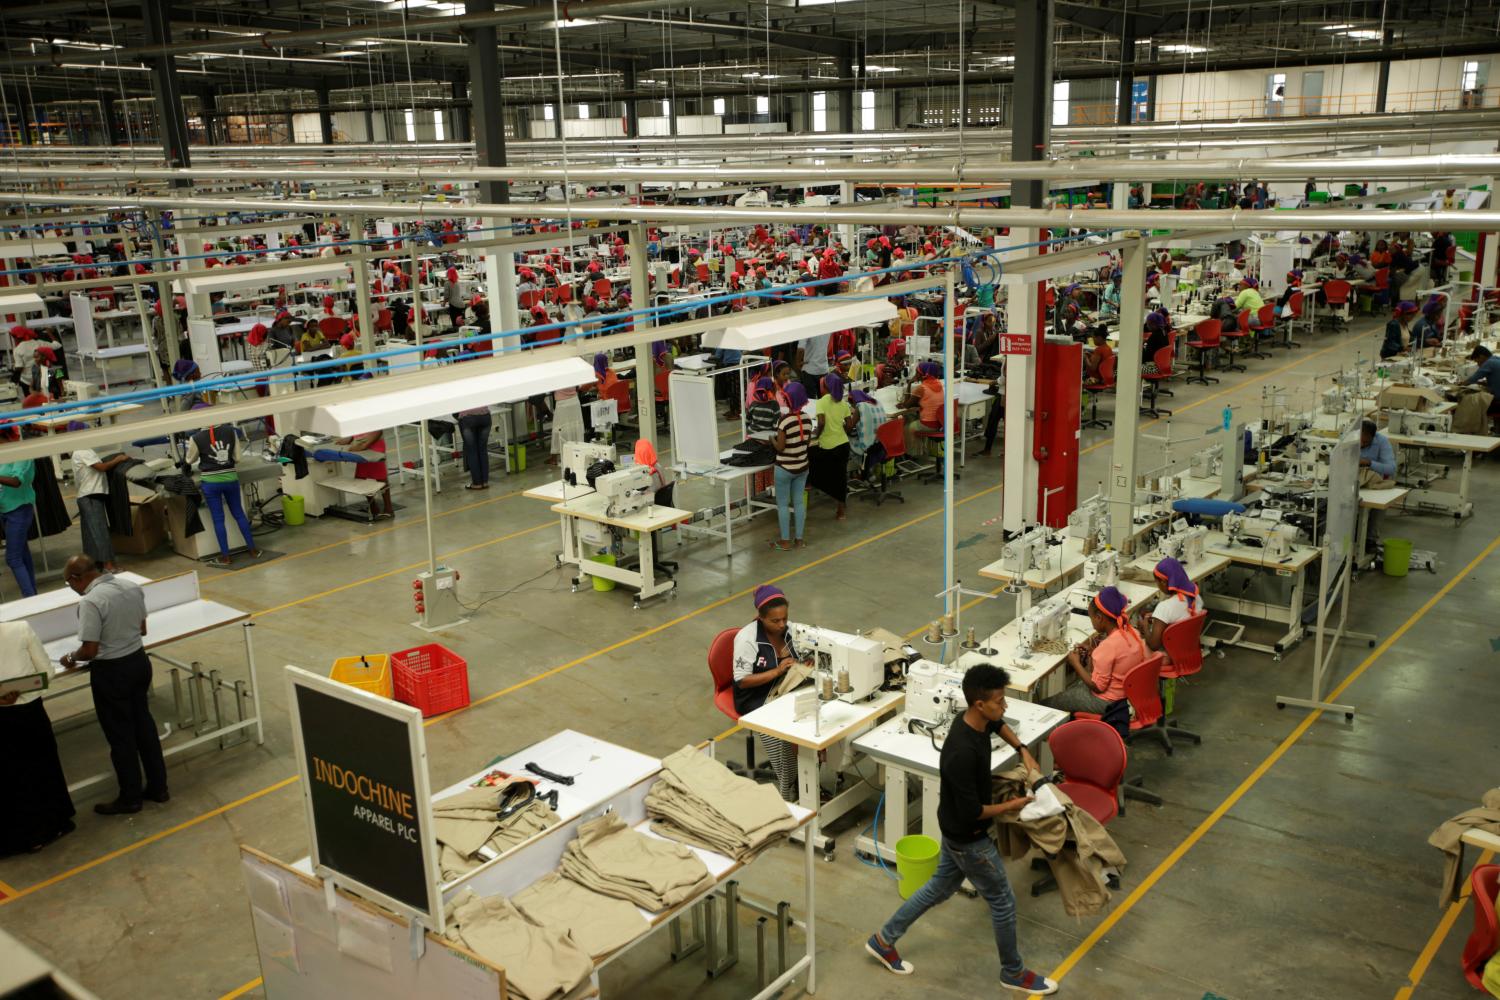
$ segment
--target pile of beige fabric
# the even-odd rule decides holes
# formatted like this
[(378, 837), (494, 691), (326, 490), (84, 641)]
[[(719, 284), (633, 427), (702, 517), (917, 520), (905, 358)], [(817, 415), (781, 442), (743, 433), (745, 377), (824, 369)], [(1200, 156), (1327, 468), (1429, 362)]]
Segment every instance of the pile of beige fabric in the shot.
[[(1062, 814), (1035, 820), (1022, 820), (1019, 813), (1006, 813), (996, 818), (992, 833), (1002, 857), (1013, 859), (1024, 857), (1033, 848), (1040, 852), (1051, 868), (1066, 913), (1074, 917), (1095, 915), (1106, 907), (1111, 897), (1106, 881), (1106, 871), (1121, 871), (1127, 860), (1103, 825), (1088, 812), (1075, 804), (1060, 788), (1053, 789), (1064, 808)], [(994, 776), (991, 801), (1001, 802), (1025, 796), (1041, 775), (1019, 765)]]
[(535, 883), (511, 897), (511, 901), (520, 912), (536, 924), (563, 934), (596, 959), (601, 959), (649, 931), (650, 925), (637, 907), (626, 900), (600, 894), (554, 872), (544, 876)]
[(1446, 905), (1458, 897), (1463, 879), (1463, 864), (1464, 844), (1461, 838), (1465, 830), (1476, 829), (1500, 835), (1500, 787), (1485, 792), (1481, 799), (1481, 806), (1456, 815), (1439, 826), (1429, 838), (1429, 843), (1446, 854), (1444, 873), (1439, 895), (1439, 905)]
[(760, 784), (731, 772), (727, 767), (689, 746), (663, 759), (660, 777), (648, 792), (644, 803), (655, 833), (747, 862), (773, 844), (782, 842), (797, 823), (773, 785)]
[(626, 900), (650, 912), (660, 912), (678, 905), (713, 887), (714, 879), (701, 859), (689, 847), (647, 835), (626, 826), (615, 813), (610, 813), (580, 824), (578, 837), (565, 847), (559, 870), (564, 877), (600, 894)]
[(593, 963), (589, 955), (566, 935), (529, 920), (502, 896), (480, 897), (466, 889), (449, 904), (446, 912), (445, 937), (504, 969), (509, 994), (529, 1000), (545, 1000), (564, 996), (588, 979), (593, 970)]
[(529, 784), (523, 779), (514, 779), (501, 785), (469, 789), (433, 803), (434, 832), (439, 845), (439, 866), (442, 880), (449, 882), (467, 873), (487, 860), (558, 824), (560, 817), (544, 802), (536, 800), (502, 820), (498, 818), (507, 789), (516, 784)]

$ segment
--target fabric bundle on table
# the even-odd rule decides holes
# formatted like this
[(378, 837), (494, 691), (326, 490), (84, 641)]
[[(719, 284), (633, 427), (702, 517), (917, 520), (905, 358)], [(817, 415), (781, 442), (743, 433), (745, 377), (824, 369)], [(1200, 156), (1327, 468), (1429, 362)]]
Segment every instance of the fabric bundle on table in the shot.
[(578, 837), (565, 848), (559, 868), (563, 876), (601, 894), (626, 900), (650, 912), (660, 912), (680, 904), (713, 887), (714, 879), (701, 859), (684, 845), (648, 836), (625, 825), (616, 814), (610, 813), (580, 824)]
[[(1121, 870), (1126, 862), (1124, 855), (1099, 821), (1072, 801), (1063, 790), (1053, 787), (1052, 791), (1063, 808), (1063, 813), (1025, 821), (1016, 813), (1005, 813), (995, 819), (992, 833), (1001, 855), (1008, 859), (1022, 858), (1033, 846), (1043, 855), (1051, 868), (1066, 914), (1076, 917), (1098, 914), (1107, 906), (1111, 895), (1105, 881), (1106, 869)], [(1031, 786), (1042, 776), (1017, 765), (993, 777), (992, 801), (1001, 802), (1029, 795)]]
[(1445, 821), (1430, 835), (1428, 843), (1446, 854), (1444, 871), (1439, 896), (1439, 905), (1445, 906), (1458, 898), (1465, 875), (1463, 866), (1464, 844), (1461, 838), (1466, 829), (1475, 829), (1500, 835), (1500, 788), (1493, 788), (1484, 793), (1479, 807), (1467, 810)]
[(596, 960), (625, 946), (650, 930), (649, 923), (636, 906), (626, 900), (604, 895), (554, 873), (549, 873), (511, 898), (513, 905), (531, 921), (545, 928), (564, 934)]
[(449, 904), (446, 914), (445, 937), (505, 970), (505, 986), (510, 994), (529, 1000), (547, 1000), (565, 995), (587, 979), (593, 971), (592, 959), (577, 944), (559, 932), (541, 926), (527, 919), (504, 896), (481, 897), (466, 889)]
[(797, 823), (774, 785), (764, 784), (733, 774), (721, 763), (688, 746), (663, 759), (660, 777), (648, 792), (644, 802), (655, 833), (723, 854), (744, 863), (772, 845), (783, 841)]
[(465, 874), (491, 857), (515, 846), (558, 823), (560, 818), (544, 801), (537, 800), (501, 819), (502, 801), (511, 785), (530, 784), (522, 779), (513, 779), (497, 786), (469, 789), (433, 803), (434, 832), (439, 845), (439, 866), (442, 879), (446, 882)]

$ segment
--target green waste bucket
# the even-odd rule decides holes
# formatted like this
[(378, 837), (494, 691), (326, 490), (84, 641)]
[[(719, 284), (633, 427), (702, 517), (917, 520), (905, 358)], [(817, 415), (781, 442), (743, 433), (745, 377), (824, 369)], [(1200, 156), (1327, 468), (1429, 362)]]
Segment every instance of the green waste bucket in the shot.
[(1413, 544), (1410, 540), (1395, 538), (1388, 538), (1383, 541), (1383, 551), (1382, 568), (1385, 575), (1393, 577), (1403, 577), (1408, 574)]
[(526, 471), (526, 462), (527, 454), (525, 444), (512, 444), (508, 446), (510, 453), (511, 463), (513, 472), (522, 472)]
[(305, 498), (301, 496), (282, 494), (281, 501), (285, 525), (298, 526), (305, 524)]
[(896, 863), (899, 880), (898, 888), (901, 898), (907, 899), (931, 878), (937, 868), (941, 846), (935, 839), (922, 835), (909, 835), (898, 839), (896, 846)]
[[(612, 591), (616, 586), (616, 581), (595, 575), (591, 577), (594, 590), (600, 592)], [(616, 557), (610, 553), (601, 553), (590, 557), (590, 561), (612, 566), (616, 564)]]

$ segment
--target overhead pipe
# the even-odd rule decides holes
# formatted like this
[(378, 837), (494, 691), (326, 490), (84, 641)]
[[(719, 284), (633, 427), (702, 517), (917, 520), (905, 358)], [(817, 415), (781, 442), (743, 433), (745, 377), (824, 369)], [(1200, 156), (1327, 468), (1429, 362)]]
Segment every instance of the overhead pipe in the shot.
[[(434, 176), (420, 177), (405, 167), (312, 167), (238, 168), (189, 166), (184, 168), (113, 166), (71, 168), (68, 179), (244, 181), (384, 180), (389, 181), (564, 181), (603, 180), (618, 183), (665, 181), (730, 183), (752, 181), (837, 183), (847, 181), (896, 185), (1027, 180), (1051, 181), (1116, 179), (1135, 181), (1195, 180), (1218, 177), (1270, 180), (1335, 179), (1355, 180), (1490, 177), (1500, 174), (1500, 154), (1434, 154), (1398, 157), (1238, 158), (1159, 160), (1096, 157), (1038, 162), (995, 162), (981, 166), (925, 161), (906, 166), (848, 164), (819, 167), (748, 164), (706, 167), (642, 167), (615, 165), (436, 167)], [(0, 180), (57, 179), (56, 171), (43, 166), (7, 166), (0, 169)]]
[(248, 198), (149, 196), (38, 195), (0, 191), (0, 204), (77, 206), (87, 205), (228, 212), (243, 211), (329, 214), (440, 219), (452, 214), (507, 219), (559, 218), (564, 212), (574, 220), (607, 222), (702, 223), (723, 228), (759, 222), (814, 223), (838, 222), (884, 226), (908, 223), (933, 226), (1010, 227), (1104, 231), (1164, 229), (1187, 233), (1267, 230), (1316, 231), (1500, 231), (1500, 211), (1430, 210), (1353, 211), (1333, 209), (1262, 210), (1102, 209), (1059, 207), (1047, 209), (907, 208), (882, 204), (868, 208), (714, 206), (706, 208), (669, 205), (616, 205), (589, 207), (587, 202), (563, 203), (470, 204), (458, 203), (439, 205), (348, 200), (326, 201), (278, 201)]

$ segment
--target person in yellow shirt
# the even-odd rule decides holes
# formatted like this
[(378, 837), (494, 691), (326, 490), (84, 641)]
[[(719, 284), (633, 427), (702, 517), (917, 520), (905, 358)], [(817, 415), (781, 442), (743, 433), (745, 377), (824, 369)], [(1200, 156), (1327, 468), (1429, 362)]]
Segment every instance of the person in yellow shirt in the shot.
[(1246, 276), (1239, 281), (1239, 289), (1234, 302), (1236, 312), (1240, 312), (1248, 309), (1253, 319), (1264, 305), (1264, 301), (1258, 290), (1258, 283), (1256, 279), (1250, 276)]

